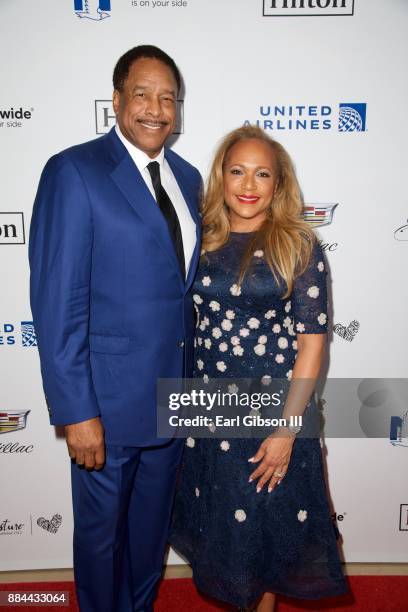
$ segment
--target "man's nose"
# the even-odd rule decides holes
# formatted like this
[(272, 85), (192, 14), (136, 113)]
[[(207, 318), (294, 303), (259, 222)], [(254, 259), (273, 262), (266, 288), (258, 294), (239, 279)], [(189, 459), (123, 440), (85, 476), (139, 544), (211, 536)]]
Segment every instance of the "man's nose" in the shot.
[(158, 117), (161, 113), (161, 106), (159, 98), (158, 98), (154, 96), (150, 96), (147, 101), (146, 110), (147, 114), (148, 114), (154, 117)]

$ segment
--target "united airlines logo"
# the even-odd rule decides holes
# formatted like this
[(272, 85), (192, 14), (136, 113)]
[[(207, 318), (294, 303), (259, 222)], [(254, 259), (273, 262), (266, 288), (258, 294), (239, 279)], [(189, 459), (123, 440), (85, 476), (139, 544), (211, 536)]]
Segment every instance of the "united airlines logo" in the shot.
[(82, 19), (88, 19), (96, 21), (100, 21), (110, 17), (111, 7), (111, 0), (74, 0), (74, 10), (77, 16)]
[(33, 322), (21, 322), (22, 345), (24, 347), (33, 347), (37, 346), (37, 340)]
[(303, 214), (304, 220), (311, 224), (314, 227), (323, 226), (328, 225), (332, 223), (334, 211), (338, 204), (334, 204), (304, 205)]
[(361, 132), (366, 132), (367, 102), (343, 102), (335, 104), (328, 104), (325, 100), (324, 103), (308, 104), (300, 103), (266, 104), (260, 105), (255, 116), (245, 119), (243, 125), (256, 125), (266, 131), (289, 131), (306, 132), (314, 131)]
[(403, 446), (408, 447), (408, 410), (401, 416), (391, 416), (390, 431), (390, 441), (393, 446)]
[(26, 427), (27, 416), (31, 410), (26, 411), (0, 411), (0, 434), (7, 433), (23, 429)]
[[(6, 346), (10, 347), (19, 345), (19, 338), (17, 334), (18, 325), (14, 323), (4, 323), (0, 325), (0, 351)], [(37, 347), (37, 339), (33, 322), (31, 321), (22, 321), (20, 329), (21, 333), (21, 345), (24, 347)]]
[(339, 105), (339, 119), (338, 128), (340, 132), (354, 132), (352, 131), (363, 132), (366, 130), (366, 103), (343, 103)]

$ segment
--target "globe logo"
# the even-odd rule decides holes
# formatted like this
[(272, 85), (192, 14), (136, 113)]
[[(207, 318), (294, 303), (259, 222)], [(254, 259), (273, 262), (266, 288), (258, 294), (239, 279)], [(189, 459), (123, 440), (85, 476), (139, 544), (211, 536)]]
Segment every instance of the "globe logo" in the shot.
[(339, 121), (338, 128), (340, 132), (360, 132), (365, 131), (365, 123), (366, 105), (361, 103), (357, 104), (340, 104), (339, 113)]

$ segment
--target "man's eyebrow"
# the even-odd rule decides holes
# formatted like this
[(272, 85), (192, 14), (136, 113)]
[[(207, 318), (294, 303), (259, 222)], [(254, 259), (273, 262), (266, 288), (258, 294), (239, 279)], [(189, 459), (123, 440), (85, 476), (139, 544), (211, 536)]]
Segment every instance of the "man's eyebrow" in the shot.
[[(145, 90), (150, 88), (149, 85), (141, 84), (135, 84), (132, 89), (132, 91), (139, 90)], [(176, 90), (172, 89), (166, 89), (161, 92), (161, 93), (168, 94), (170, 94), (176, 97)]]

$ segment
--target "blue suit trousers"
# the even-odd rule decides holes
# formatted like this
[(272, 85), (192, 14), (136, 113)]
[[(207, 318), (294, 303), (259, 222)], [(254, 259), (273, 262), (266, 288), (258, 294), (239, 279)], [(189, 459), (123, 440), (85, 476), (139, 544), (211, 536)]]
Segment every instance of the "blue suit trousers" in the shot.
[(151, 612), (162, 570), (177, 473), (183, 447), (183, 440), (176, 439), (162, 446), (140, 447), (106, 446), (106, 464), (101, 471), (89, 471), (72, 464), (72, 487), (74, 518), (74, 560), (76, 587), (81, 612)]

